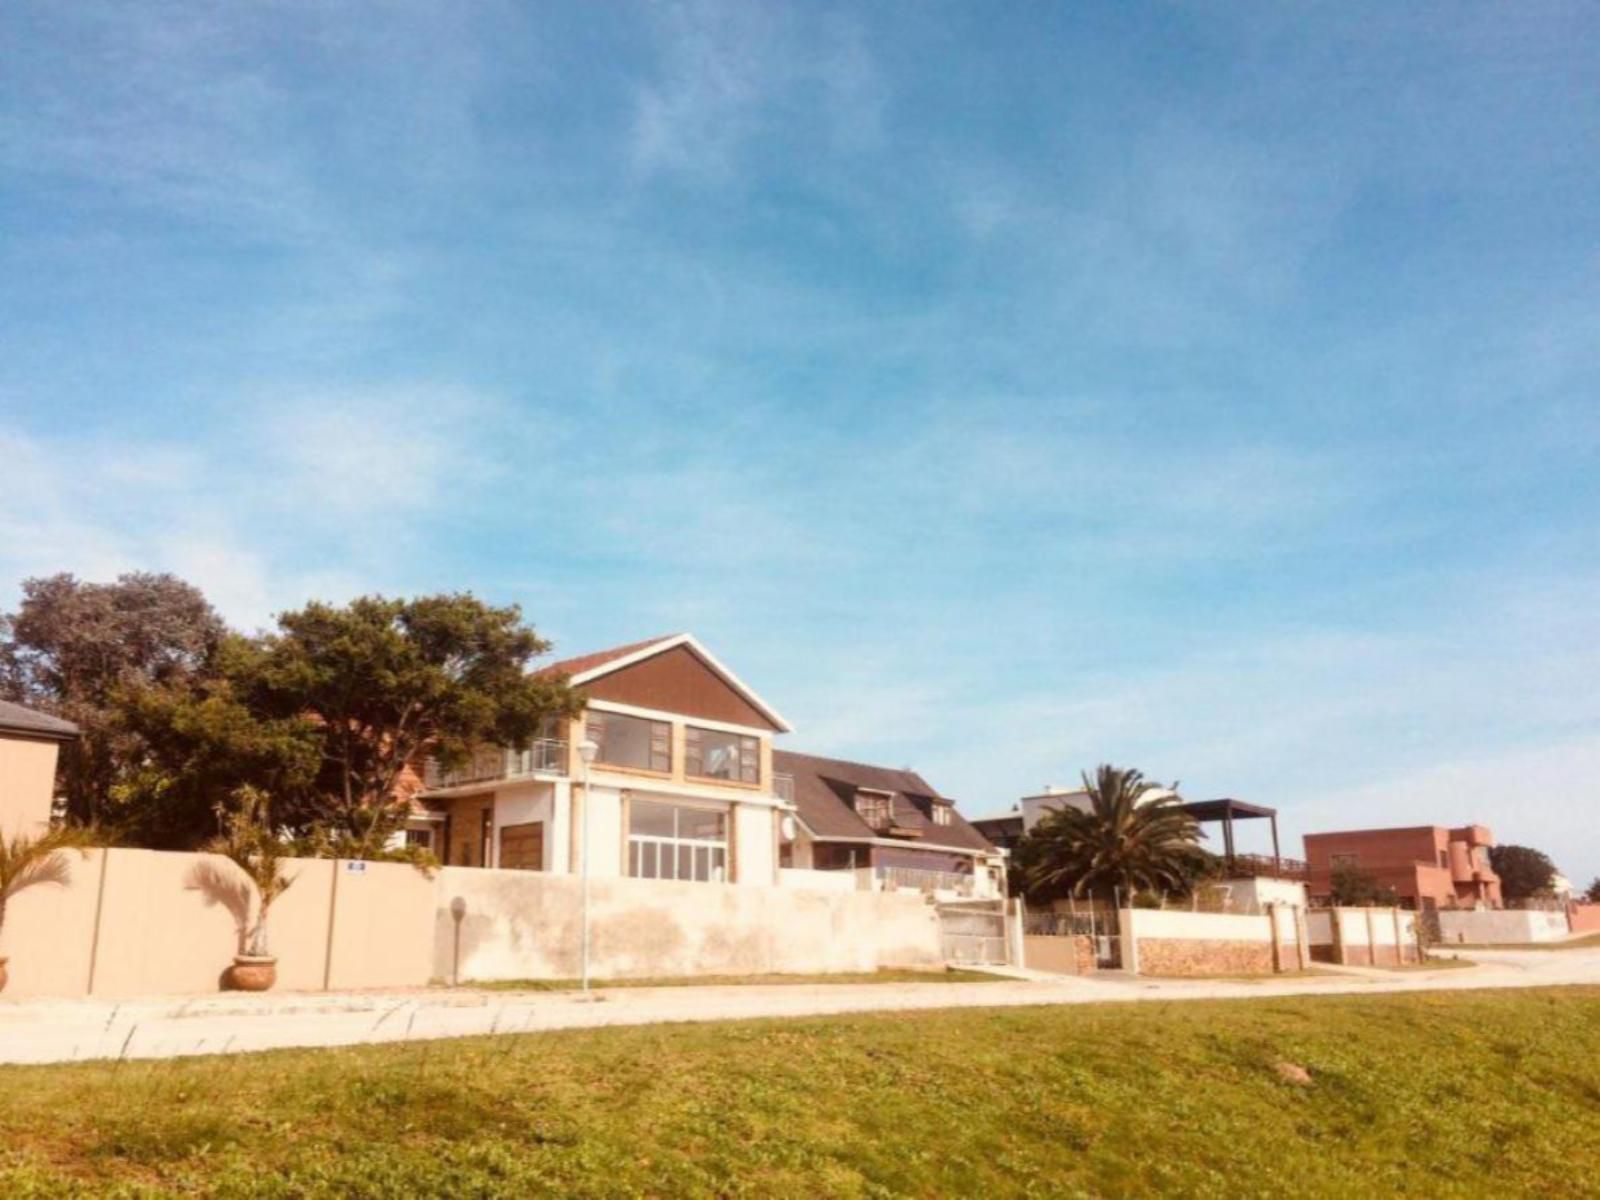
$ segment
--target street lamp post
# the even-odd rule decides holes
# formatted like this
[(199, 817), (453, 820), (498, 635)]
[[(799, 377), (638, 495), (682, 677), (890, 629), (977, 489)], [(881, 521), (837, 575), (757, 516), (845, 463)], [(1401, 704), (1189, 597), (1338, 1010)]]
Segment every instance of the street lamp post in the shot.
[(590, 783), (590, 767), (600, 748), (592, 739), (585, 739), (579, 748), (582, 765), (583, 794), (581, 812), (580, 848), (581, 898), (581, 990), (586, 996), (590, 989), (590, 898), (589, 875), (589, 817), (593, 799)]

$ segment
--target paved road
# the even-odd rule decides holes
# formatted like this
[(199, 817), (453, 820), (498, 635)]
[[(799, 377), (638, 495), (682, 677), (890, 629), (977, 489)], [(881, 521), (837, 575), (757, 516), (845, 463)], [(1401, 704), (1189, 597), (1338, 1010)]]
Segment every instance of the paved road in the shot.
[(1109, 973), (1083, 978), (1030, 975), (1000, 983), (946, 984), (773, 985), (602, 990), (589, 1000), (573, 992), (488, 992), (469, 989), (253, 996), (230, 994), (183, 999), (0, 1002), (0, 1063), (40, 1063), (102, 1058), (159, 1058), (304, 1046), (330, 1046), (603, 1026), (957, 1007), (1001, 1007), (1067, 1004), (1499, 988), (1600, 983), (1600, 949), (1556, 951), (1472, 951), (1477, 966), (1469, 969), (1395, 972), (1367, 970), (1293, 978), (1252, 980), (1154, 980)]

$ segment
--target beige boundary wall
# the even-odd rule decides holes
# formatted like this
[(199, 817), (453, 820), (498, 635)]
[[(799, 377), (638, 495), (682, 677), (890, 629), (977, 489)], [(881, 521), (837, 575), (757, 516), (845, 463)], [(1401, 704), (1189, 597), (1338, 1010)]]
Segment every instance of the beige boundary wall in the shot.
[[(572, 978), (579, 974), (581, 879), (528, 871), (443, 868), (428, 874), (406, 864), (296, 859), (287, 866), (295, 880), (273, 907), (269, 923), (270, 951), (278, 958), (278, 991), (420, 986), (457, 977), (462, 981)], [(69, 883), (30, 887), (12, 898), (0, 937), (0, 953), (9, 957), (10, 980), (2, 998), (207, 994), (218, 991), (241, 941), (241, 919), (252, 893), (232, 864), (210, 855), (125, 849), (68, 851)], [(938, 969), (944, 965), (939, 912), (920, 895), (611, 878), (591, 881), (592, 975), (595, 979), (720, 974), (849, 972), (892, 967)], [(451, 912), (457, 899), (463, 908), (459, 927)]]
[[(822, 973), (901, 968), (939, 969), (944, 965), (938, 911), (920, 896), (856, 891), (836, 892), (794, 887), (756, 888), (747, 886), (623, 878), (590, 880), (591, 977), (599, 980), (715, 974)], [(440, 870), (433, 975), (446, 982), (576, 978), (580, 972), (582, 880), (573, 876), (449, 867)]]
[(1572, 934), (1580, 934), (1600, 931), (1600, 903), (1582, 902), (1569, 905), (1568, 912), (1569, 929)]
[(1436, 912), (1441, 944), (1521, 944), (1565, 940), (1572, 928), (1566, 910), (1459, 910), (1441, 909)]
[(1028, 969), (1060, 974), (1072, 974), (1081, 975), (1093, 973), (1096, 969), (1094, 940), (1088, 935), (1026, 935), (1022, 936), (1023, 950), (1023, 964)]
[[(126, 849), (66, 852), (71, 875), (67, 885), (37, 885), (20, 892), (10, 902), (0, 940), (0, 952), (10, 957), (6, 998), (204, 993), (217, 991), (240, 943), (240, 913), (249, 893), (233, 864), (210, 855)], [(277, 956), (280, 991), (426, 985), (431, 971), (435, 882), (407, 864), (290, 859), (294, 881), (273, 907), (268, 926), (271, 951)]]
[(1391, 907), (1339, 907), (1313, 910), (1306, 914), (1312, 957), (1315, 961), (1343, 965), (1391, 966), (1419, 960), (1415, 912)]
[(1147, 909), (1123, 910), (1121, 924), (1124, 967), (1140, 974), (1191, 976), (1227, 974), (1261, 974), (1302, 969), (1309, 955), (1301, 908), (1275, 904), (1260, 913), (1218, 913)]

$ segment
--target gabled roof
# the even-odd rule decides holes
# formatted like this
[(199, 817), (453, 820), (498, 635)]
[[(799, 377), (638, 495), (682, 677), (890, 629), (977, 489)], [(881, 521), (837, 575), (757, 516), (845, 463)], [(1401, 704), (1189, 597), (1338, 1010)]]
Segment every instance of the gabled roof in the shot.
[(621, 659), (629, 658), (639, 652), (685, 635), (664, 635), (555, 662), (540, 669), (535, 673), (542, 676), (563, 675), (571, 677), (574, 683), (580, 682), (579, 676), (587, 676)]
[(0, 733), (19, 733), (34, 737), (68, 740), (76, 737), (79, 731), (77, 725), (63, 719), (33, 710), (12, 702), (0, 700)]
[[(853, 798), (857, 788), (890, 793), (895, 826), (918, 830), (921, 835), (904, 843), (908, 846), (975, 851), (992, 851), (993, 846), (955, 810), (953, 804), (915, 771), (888, 768), (785, 751), (773, 751), (773, 771), (793, 776), (795, 804), (801, 821), (818, 841), (880, 839), (884, 836), (866, 823), (854, 810)], [(950, 806), (951, 820), (949, 825), (936, 825), (924, 810), (931, 802)]]
[(788, 732), (792, 728), (786, 720), (689, 633), (679, 633), (628, 644), (556, 662), (539, 670), (540, 675), (567, 675), (572, 686), (580, 686), (676, 648), (685, 647), (752, 706), (769, 719), (779, 732)]

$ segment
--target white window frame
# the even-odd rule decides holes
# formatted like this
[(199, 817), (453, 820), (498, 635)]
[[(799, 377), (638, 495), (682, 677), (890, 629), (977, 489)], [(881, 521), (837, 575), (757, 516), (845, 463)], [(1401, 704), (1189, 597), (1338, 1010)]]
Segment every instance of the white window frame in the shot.
[[(728, 878), (730, 812), (654, 799), (643, 802), (670, 808), (673, 812), (674, 835), (638, 834), (632, 828), (633, 815), (630, 811), (628, 836), (627, 875), (633, 878), (722, 883)], [(678, 836), (680, 814), (686, 811), (714, 814), (721, 818), (722, 834), (720, 838)], [(687, 876), (679, 872), (686, 860), (688, 865)], [(671, 874), (662, 873), (664, 864), (670, 864)], [(645, 873), (644, 868), (648, 862), (651, 873)]]

